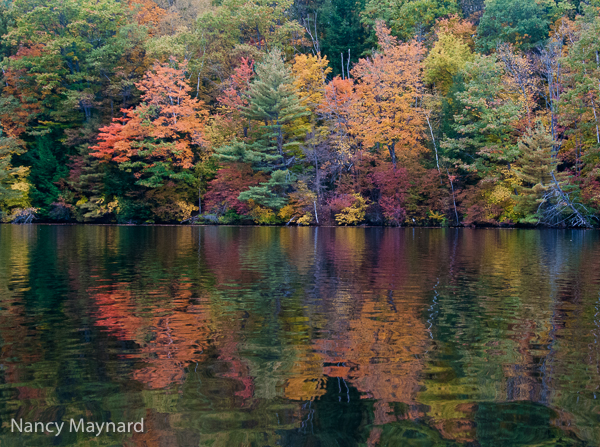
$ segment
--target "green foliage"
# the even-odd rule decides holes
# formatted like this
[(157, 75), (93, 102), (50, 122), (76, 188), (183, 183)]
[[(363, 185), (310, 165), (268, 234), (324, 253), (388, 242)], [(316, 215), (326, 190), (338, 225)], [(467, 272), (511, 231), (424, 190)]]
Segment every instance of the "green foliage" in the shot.
[(66, 177), (69, 171), (65, 163), (66, 159), (65, 155), (60, 145), (53, 141), (51, 134), (37, 138), (26, 154), (21, 158), (21, 162), (27, 164), (30, 168), (28, 180), (33, 185), (30, 191), (31, 202), (33, 206), (40, 209), (41, 216), (46, 215), (52, 203), (57, 201), (61, 192), (58, 184), (60, 180)]
[(299, 144), (294, 137), (305, 134), (308, 130), (307, 125), (297, 121), (302, 117), (310, 115), (307, 108), (302, 104), (293, 84), (290, 69), (284, 65), (281, 54), (278, 50), (273, 50), (267, 54), (264, 61), (256, 65), (256, 77), (252, 82), (247, 96), (249, 104), (243, 111), (244, 116), (251, 120), (266, 124), (261, 129), (262, 134), (285, 161), (287, 155), (284, 150)]
[[(581, 4), (576, 16), (572, 3), (543, 0), (488, 0), (484, 12), (480, 0), (317, 0), (313, 1), (221, 0), (188, 3), (144, 0), (0, 0), (0, 213), (51, 220), (89, 222), (181, 222), (289, 224), (444, 224), (466, 218), (466, 224), (586, 222), (586, 216), (600, 207), (600, 19), (596, 6)], [(543, 173), (552, 172), (557, 179), (550, 189)]]
[(458, 5), (456, 0), (368, 0), (363, 15), (363, 23), (371, 27), (374, 26), (377, 20), (383, 19), (391, 29), (392, 33), (405, 42), (416, 36), (423, 36), (434, 24), (436, 19), (452, 14), (458, 13)]
[(292, 0), (279, 0), (275, 1), (259, 0), (248, 2), (244, 0), (223, 0), (215, 10), (206, 13), (198, 17), (197, 24), (199, 31), (206, 34), (226, 51), (230, 50), (241, 43), (255, 46), (260, 50), (272, 50), (278, 48), (285, 51), (291, 49), (290, 44), (294, 34), (299, 32), (301, 28), (297, 22), (288, 19), (286, 12), (292, 4)]
[(327, 56), (328, 60), (333, 61), (332, 66), (334, 76), (341, 74), (341, 61), (340, 54), (344, 53), (344, 64), (348, 63), (348, 53), (350, 49), (350, 66), (354, 65), (358, 60), (369, 48), (369, 41), (373, 40), (372, 31), (364, 27), (361, 21), (361, 14), (365, 8), (366, 0), (349, 1), (345, 0), (322, 1), (316, 10), (317, 28), (320, 32), (320, 45), (322, 54)]
[(494, 50), (498, 44), (503, 42), (511, 43), (524, 50), (532, 49), (547, 39), (550, 25), (553, 21), (563, 15), (573, 7), (566, 2), (556, 2), (549, 0), (538, 1), (534, 0), (487, 0), (485, 10), (478, 27), (477, 36), (477, 45), (480, 50), (487, 52)]
[(460, 73), (464, 90), (454, 94), (457, 109), (460, 113), (454, 115), (453, 129), (456, 133), (456, 138), (448, 138), (441, 144), (451, 156), (461, 160), (463, 169), (484, 175), (493, 170), (495, 165), (511, 163), (517, 157), (517, 147), (514, 138), (514, 122), (524, 116), (525, 111), (522, 105), (505, 91), (504, 69), (494, 56), (477, 56), (472, 62), (468, 62)]
[[(32, 88), (42, 93), (42, 101), (48, 114), (56, 120), (68, 122), (79, 119), (91, 120), (93, 113), (102, 102), (103, 92), (114, 87), (113, 81), (122, 82), (116, 71), (120, 56), (124, 55), (128, 49), (127, 37), (131, 36), (131, 25), (127, 25), (129, 11), (123, 3), (112, 0), (66, 0), (34, 1), (16, 0), (13, 5), (16, 26), (7, 33), (6, 40), (14, 46), (24, 42), (30, 49), (21, 56), (10, 61), (10, 67), (16, 70), (24, 69), (31, 76)], [(120, 33), (121, 28), (128, 26), (130, 30), (125, 33)], [(109, 75), (115, 75), (112, 80)]]
[[(12, 4), (13, 4), (12, 0), (0, 0), (0, 36), (4, 36), (8, 32), (10, 28), (14, 26), (14, 21)], [(6, 39), (0, 39), (0, 61), (9, 55), (11, 47), (9, 43)]]
[(239, 200), (248, 202), (251, 201), (259, 205), (269, 208), (278, 210), (286, 205), (288, 201), (286, 194), (294, 180), (293, 176), (286, 170), (279, 170), (273, 172), (268, 182), (263, 183), (258, 186), (250, 187), (247, 191), (243, 191), (239, 196)]

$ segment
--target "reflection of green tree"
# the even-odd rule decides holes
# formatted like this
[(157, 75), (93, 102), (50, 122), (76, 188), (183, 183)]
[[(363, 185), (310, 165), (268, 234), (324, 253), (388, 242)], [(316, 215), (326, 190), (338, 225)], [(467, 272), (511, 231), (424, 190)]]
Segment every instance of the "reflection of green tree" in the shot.
[(485, 402), (478, 405), (476, 416), (477, 428), (477, 439), (482, 447), (501, 445), (506, 446), (569, 446), (582, 445), (582, 443), (559, 428), (551, 425), (550, 421), (557, 416), (553, 410), (545, 406), (531, 402), (517, 402), (501, 403)]
[[(590, 428), (599, 425), (594, 415), (592, 398), (574, 405), (578, 394), (573, 392), (573, 384), (589, 383), (589, 362), (584, 359), (590, 339), (584, 331), (561, 331), (561, 327), (574, 328), (576, 318), (578, 326), (593, 327), (592, 302), (575, 308), (586, 310), (576, 315), (570, 315), (571, 306), (562, 305), (559, 297), (561, 285), (573, 280), (578, 271), (585, 272), (583, 256), (586, 252), (566, 249), (564, 240), (559, 238), (548, 241), (541, 232), (521, 231), (511, 233), (482, 233), (459, 241), (456, 256), (463, 264), (454, 278), (442, 278), (437, 289), (435, 323), (431, 326), (436, 349), (430, 353), (428, 366), (424, 373), (424, 389), (417, 399), (432, 408), (428, 414), (448, 435), (457, 438), (488, 439), (488, 445), (496, 445), (492, 439), (508, 435), (493, 431), (493, 423), (511, 425), (505, 418), (515, 419), (510, 432), (522, 433), (522, 439), (550, 442), (568, 435), (552, 426), (573, 424), (583, 439), (594, 440), (598, 437)], [(534, 431), (546, 426), (547, 436), (527, 437), (528, 430)], [(543, 405), (534, 406), (531, 401), (567, 410), (555, 415)], [(513, 444), (513, 438), (507, 437), (502, 445), (538, 445), (527, 442)], [(550, 248), (558, 253), (550, 260), (545, 252)], [(507, 408), (492, 402), (514, 401)], [(531, 419), (523, 417), (531, 410)], [(544, 419), (539, 415), (546, 411)]]

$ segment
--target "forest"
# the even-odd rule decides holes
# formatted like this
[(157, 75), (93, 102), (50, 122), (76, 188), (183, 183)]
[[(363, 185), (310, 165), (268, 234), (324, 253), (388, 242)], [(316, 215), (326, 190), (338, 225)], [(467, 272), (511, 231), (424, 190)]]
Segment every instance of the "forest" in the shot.
[(141, 224), (177, 223), (200, 224), (447, 226), (508, 226), (595, 227), (600, 213), (600, 1), (569, 0), (0, 0), (0, 220), (6, 223), (61, 222)]

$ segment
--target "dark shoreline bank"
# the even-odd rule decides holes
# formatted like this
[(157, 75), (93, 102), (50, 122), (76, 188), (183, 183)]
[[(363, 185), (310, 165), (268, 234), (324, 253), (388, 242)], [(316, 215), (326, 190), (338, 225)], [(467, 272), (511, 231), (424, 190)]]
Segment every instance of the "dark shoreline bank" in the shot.
[(509, 230), (599, 230), (599, 227), (560, 227), (524, 225), (486, 226), (479, 225), (463, 226), (419, 226), (415, 225), (399, 226), (371, 225), (342, 226), (336, 225), (310, 225), (306, 226), (290, 225), (223, 224), (190, 224), (172, 223), (150, 224), (110, 223), (52, 222), (38, 222), (26, 224), (16, 224), (8, 222), (0, 222), (0, 227), (3, 225), (28, 226), (96, 226), (119, 227), (223, 227), (256, 228), (344, 228), (370, 228), (393, 229), (469, 229), (473, 230), (477, 229), (494, 230), (498, 229)]

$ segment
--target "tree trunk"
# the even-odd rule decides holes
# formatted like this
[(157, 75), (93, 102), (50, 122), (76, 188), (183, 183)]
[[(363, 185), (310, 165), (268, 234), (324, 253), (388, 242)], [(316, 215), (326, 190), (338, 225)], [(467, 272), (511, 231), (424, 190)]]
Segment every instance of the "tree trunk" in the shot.
[(396, 169), (396, 161), (395, 146), (395, 142), (393, 142), (387, 146), (392, 160), (393, 168), (395, 171)]

